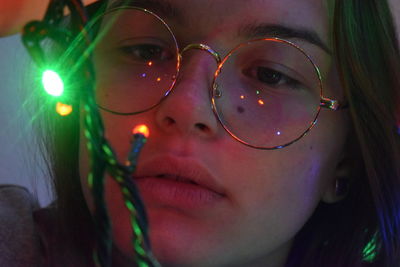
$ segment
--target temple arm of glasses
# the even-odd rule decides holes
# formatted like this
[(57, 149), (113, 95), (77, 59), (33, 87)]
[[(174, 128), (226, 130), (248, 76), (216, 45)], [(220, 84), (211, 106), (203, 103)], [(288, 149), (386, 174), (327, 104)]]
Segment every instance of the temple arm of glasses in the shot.
[(321, 97), (320, 103), (320, 107), (325, 108), (332, 110), (338, 110), (343, 109), (348, 107), (347, 103), (341, 103), (337, 100), (333, 100), (328, 98)]

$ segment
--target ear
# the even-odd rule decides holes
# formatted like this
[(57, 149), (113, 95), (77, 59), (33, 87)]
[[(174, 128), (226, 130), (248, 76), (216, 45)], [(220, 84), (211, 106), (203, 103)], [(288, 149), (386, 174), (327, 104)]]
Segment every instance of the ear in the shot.
[(347, 139), (343, 148), (337, 164), (331, 179), (322, 193), (321, 198), (322, 201), (328, 204), (332, 204), (340, 201), (346, 198), (354, 181), (360, 173), (363, 167), (363, 163), (361, 151), (356, 134), (352, 126), (348, 134)]
[(322, 201), (329, 204), (335, 203), (340, 201), (346, 198), (350, 188), (352, 163), (351, 165), (348, 158), (341, 160), (336, 168), (335, 173), (332, 180), (330, 181), (322, 195)]

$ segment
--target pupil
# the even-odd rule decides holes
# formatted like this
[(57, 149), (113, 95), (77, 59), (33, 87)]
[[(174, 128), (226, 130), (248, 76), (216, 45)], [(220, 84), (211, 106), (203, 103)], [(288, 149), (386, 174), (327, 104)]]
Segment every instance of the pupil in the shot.
[(277, 84), (281, 81), (282, 77), (282, 74), (273, 70), (268, 68), (258, 67), (257, 72), (257, 78), (261, 81), (270, 84)]
[(155, 56), (159, 56), (161, 53), (161, 48), (157, 46), (154, 46), (144, 45), (140, 47), (139, 46), (139, 51), (140, 57), (144, 59), (145, 60), (149, 60), (154, 59)]

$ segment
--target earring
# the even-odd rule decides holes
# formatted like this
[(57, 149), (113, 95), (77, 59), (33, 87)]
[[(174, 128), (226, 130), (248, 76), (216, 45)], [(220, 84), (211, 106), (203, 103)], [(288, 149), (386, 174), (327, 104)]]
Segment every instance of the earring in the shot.
[(344, 196), (348, 193), (349, 189), (349, 179), (343, 178), (338, 178), (337, 180), (336, 178), (335, 191), (336, 196)]

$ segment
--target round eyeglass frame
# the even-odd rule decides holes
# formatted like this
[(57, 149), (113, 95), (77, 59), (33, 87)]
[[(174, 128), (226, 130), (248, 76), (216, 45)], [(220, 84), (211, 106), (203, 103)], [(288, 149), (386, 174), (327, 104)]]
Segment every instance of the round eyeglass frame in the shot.
[[(207, 45), (200, 43), (193, 43), (188, 45), (181, 50), (174, 34), (169, 25), (159, 16), (153, 12), (144, 8), (133, 6), (119, 6), (121, 7), (112, 8), (106, 11), (97, 17), (96, 18), (91, 25), (95, 24), (107, 14), (121, 10), (131, 9), (141, 11), (153, 16), (162, 23), (173, 39), (176, 49), (176, 70), (175, 79), (173, 79), (170, 86), (165, 92), (158, 102), (143, 110), (128, 113), (122, 112), (117, 112), (97, 104), (100, 109), (113, 114), (125, 116), (135, 115), (149, 111), (157, 106), (166, 99), (175, 87), (176, 82), (179, 78), (180, 68), (183, 57), (183, 53), (191, 49), (199, 49), (210, 53), (216, 61), (218, 65), (214, 75), (212, 85), (210, 89), (210, 99), (212, 106), (213, 113), (226, 132), (235, 140), (251, 148), (263, 150), (272, 150), (284, 148), (296, 142), (306, 135), (316, 124), (317, 120), (322, 108), (335, 111), (348, 107), (338, 101), (323, 96), (323, 86), (322, 77), (319, 68), (313, 60), (301, 47), (290, 41), (276, 37), (270, 37), (254, 39), (238, 44), (225, 55), (222, 59), (218, 52), (217, 52)], [(320, 93), (320, 103), (313, 119), (306, 130), (291, 141), (284, 144), (271, 147), (266, 147), (253, 145), (237, 137), (223, 122), (218, 111), (215, 98), (220, 97), (220, 94), (216, 80), (218, 76), (221, 72), (224, 64), (231, 56), (235, 51), (247, 45), (261, 41), (269, 41), (280, 42), (293, 47), (302, 53), (311, 64), (318, 78), (319, 89)]]

